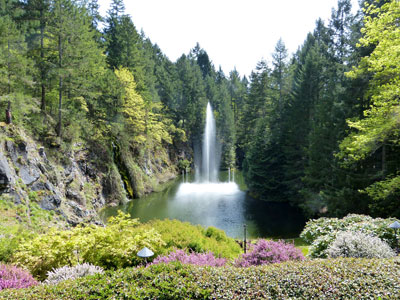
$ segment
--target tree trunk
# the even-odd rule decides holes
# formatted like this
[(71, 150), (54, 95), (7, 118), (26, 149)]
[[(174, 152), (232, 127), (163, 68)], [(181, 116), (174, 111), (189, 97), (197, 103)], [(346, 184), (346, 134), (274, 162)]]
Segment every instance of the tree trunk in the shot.
[(59, 79), (59, 96), (58, 119), (57, 130), (56, 128), (57, 136), (60, 137), (61, 137), (62, 123), (62, 82), (62, 77), (60, 74)]
[(11, 107), (11, 102), (10, 99), (8, 102), (8, 106), (6, 110), (6, 124), (12, 124), (12, 120)]
[(386, 173), (386, 146), (384, 143), (382, 146), (382, 180), (385, 179)]
[[(58, 117), (58, 122), (56, 131), (58, 137), (61, 137), (62, 123), (62, 93), (63, 83), (62, 76), (60, 73), (59, 78), (59, 98)], [(62, 65), (62, 45), (61, 34), (58, 39), (59, 62), (59, 70), (61, 73)]]
[(45, 85), (45, 76), (44, 57), (44, 21), (42, 21), (43, 17), (43, 10), (41, 10), (40, 13), (41, 22), (40, 31), (40, 53), (41, 61), (40, 65), (41, 81), (41, 111), (44, 112), (46, 108), (46, 103), (45, 98), (46, 94)]
[[(8, 39), (7, 44), (7, 66), (8, 90), (8, 97), (10, 97), (11, 97), (11, 74), (10, 55), (10, 42)], [(6, 124), (10, 124), (12, 123), (11, 106), (11, 102), (10, 98), (9, 98), (8, 103), (8, 105), (6, 111)]]

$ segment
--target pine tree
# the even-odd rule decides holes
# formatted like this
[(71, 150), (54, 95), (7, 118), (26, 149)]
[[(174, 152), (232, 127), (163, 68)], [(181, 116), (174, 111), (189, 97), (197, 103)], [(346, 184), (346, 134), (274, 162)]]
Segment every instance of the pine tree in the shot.
[(17, 94), (24, 91), (24, 86), (30, 83), (26, 71), (29, 62), (26, 58), (26, 46), (23, 34), (15, 21), (21, 13), (17, 6), (17, 1), (4, 1), (0, 3), (0, 87), (0, 94), (7, 104), (6, 105), (6, 123), (12, 123), (12, 117), (11, 106), (12, 102), (17, 100)]
[(46, 84), (49, 79), (49, 74), (50, 66), (49, 57), (50, 55), (49, 50), (46, 46), (48, 39), (47, 27), (50, 19), (50, 0), (28, 0), (23, 7), (25, 13), (23, 19), (29, 22), (30, 31), (29, 34), (29, 55), (35, 63), (35, 69), (38, 71), (35, 73), (36, 83), (40, 88), (40, 97), (41, 101), (40, 107), (43, 113), (46, 109)]
[(91, 22), (87, 15), (85, 7), (79, 7), (69, 0), (56, 0), (51, 7), (51, 12), (53, 16), (49, 24), (50, 44), (54, 54), (53, 61), (55, 67), (53, 71), (57, 74), (58, 88), (58, 121), (56, 129), (57, 134), (60, 138), (62, 134), (62, 125), (63, 97), (66, 96), (70, 99), (77, 96), (88, 95), (93, 91), (92, 84), (98, 74), (104, 73), (103, 56), (95, 40), (95, 36), (91, 26)]

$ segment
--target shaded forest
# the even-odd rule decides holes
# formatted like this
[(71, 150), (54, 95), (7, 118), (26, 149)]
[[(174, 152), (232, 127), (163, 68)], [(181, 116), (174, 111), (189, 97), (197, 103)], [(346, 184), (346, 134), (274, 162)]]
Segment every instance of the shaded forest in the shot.
[(363, 9), (352, 15), (350, 0), (339, 0), (328, 23), (317, 19), (314, 31), (308, 34), (296, 53), (290, 57), (283, 42), (279, 40), (269, 61), (260, 61), (248, 79), (234, 70), (227, 74), (213, 64), (206, 51), (197, 44), (191, 51), (173, 62), (143, 33), (138, 32), (130, 16), (126, 14), (122, 0), (114, 0), (104, 20), (99, 14), (97, 0), (0, 0), (0, 106), (5, 122), (22, 126), (48, 147), (57, 149), (61, 160), (66, 152), (77, 143), (86, 143), (101, 159), (101, 170), (106, 173), (116, 198), (121, 197), (122, 193), (117, 174), (121, 174), (126, 189), (132, 198), (142, 194), (140, 177), (151, 172), (149, 165), (156, 159), (159, 166), (167, 165), (176, 171), (194, 166), (193, 151), (201, 142), (206, 104), (210, 100), (215, 113), (222, 156), (220, 168), (242, 168), (252, 196), (268, 201), (285, 201), (302, 208), (308, 216), (324, 215), (341, 216), (351, 212), (370, 214), (376, 216), (400, 216), (398, 205), (399, 159), (399, 81), (400, 7), (397, 1), (361, 1)]

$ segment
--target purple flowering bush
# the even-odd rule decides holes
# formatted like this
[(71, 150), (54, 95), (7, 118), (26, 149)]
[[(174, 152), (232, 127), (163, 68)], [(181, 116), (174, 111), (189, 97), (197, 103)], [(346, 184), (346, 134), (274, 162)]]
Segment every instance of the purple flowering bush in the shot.
[(304, 257), (300, 249), (298, 249), (292, 244), (286, 243), (283, 241), (259, 240), (256, 244), (251, 247), (251, 251), (247, 253), (241, 255), (241, 257), (235, 261), (235, 265), (239, 267), (245, 267), (268, 264), (278, 263), (291, 260), (303, 260)]
[(25, 288), (39, 284), (32, 276), (29, 272), (17, 267), (10, 265), (0, 264), (0, 290), (11, 288)]
[(225, 265), (227, 261), (225, 258), (216, 258), (212, 252), (202, 253), (188, 253), (183, 250), (178, 249), (165, 256), (159, 256), (155, 258), (152, 264), (168, 263), (175, 261), (181, 262), (183, 264), (188, 264), (200, 266), (206, 266), (204, 265), (211, 266), (219, 267)]

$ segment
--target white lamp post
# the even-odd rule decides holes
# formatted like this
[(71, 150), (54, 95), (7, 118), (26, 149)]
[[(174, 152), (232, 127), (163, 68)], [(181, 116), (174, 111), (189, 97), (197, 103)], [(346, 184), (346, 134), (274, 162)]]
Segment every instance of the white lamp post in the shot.
[(146, 247), (144, 247), (144, 248), (140, 250), (137, 254), (137, 256), (142, 257), (140, 258), (145, 258), (146, 263), (147, 265), (147, 258), (153, 256), (154, 254), (155, 253)]
[(397, 221), (393, 222), (393, 223), (389, 225), (389, 229), (390, 228), (394, 229), (395, 233), (396, 243), (396, 254), (398, 251), (398, 246), (397, 231), (400, 227), (400, 223)]

